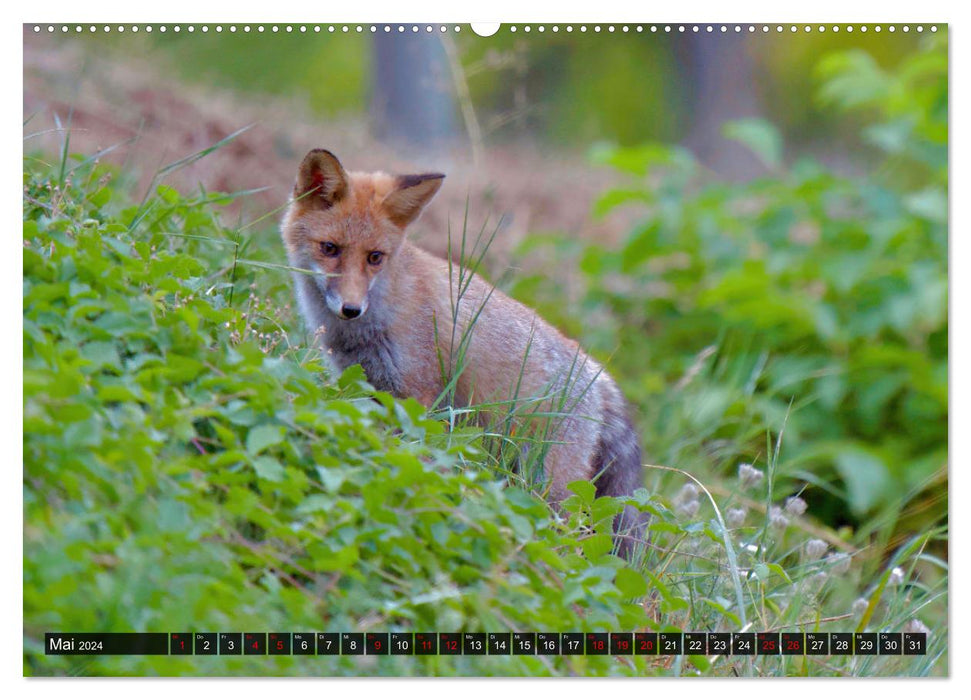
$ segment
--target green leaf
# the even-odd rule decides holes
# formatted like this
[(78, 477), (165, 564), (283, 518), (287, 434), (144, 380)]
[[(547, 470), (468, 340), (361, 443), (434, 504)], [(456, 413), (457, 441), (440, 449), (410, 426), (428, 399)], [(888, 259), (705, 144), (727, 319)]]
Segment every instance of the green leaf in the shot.
[(589, 481), (583, 480), (579, 480), (570, 483), (566, 486), (568, 490), (579, 496), (584, 505), (589, 506), (592, 504), (596, 496), (596, 488), (594, 484)]
[(338, 386), (343, 389), (357, 386), (362, 383), (366, 382), (366, 375), (363, 369), (359, 364), (355, 364), (348, 367), (343, 371), (338, 379)]
[(650, 192), (644, 189), (611, 189), (604, 193), (593, 205), (593, 215), (597, 218), (602, 218), (615, 209), (626, 204), (647, 204), (653, 202), (655, 198)]
[(946, 192), (936, 187), (930, 187), (903, 198), (908, 210), (917, 216), (939, 224), (946, 224), (948, 217), (948, 201)]
[(767, 121), (759, 119), (744, 119), (728, 122), (723, 125), (723, 134), (725, 138), (739, 142), (746, 146), (768, 167), (772, 169), (778, 168), (782, 162), (783, 145), (781, 137), (777, 129)]
[(757, 562), (752, 569), (753, 574), (759, 581), (766, 582), (769, 580), (770, 574), (768, 566), (762, 562)]
[(253, 464), (255, 471), (260, 478), (270, 481), (277, 482), (283, 481), (285, 477), (285, 471), (282, 465), (275, 458), (268, 456), (262, 456), (254, 459)]
[(322, 494), (312, 494), (305, 499), (297, 508), (297, 513), (305, 514), (317, 512), (321, 512), (325, 513), (333, 507), (334, 503), (334, 499), (328, 495)]
[(668, 605), (671, 610), (685, 609), (689, 607), (688, 602), (682, 598), (680, 598), (673, 593), (668, 586), (663, 583), (660, 578), (650, 571), (645, 570), (645, 573), (651, 581), (654, 586)]
[(115, 369), (120, 369), (121, 361), (115, 344), (111, 342), (91, 342), (84, 345), (81, 349), (81, 356), (93, 363), (96, 368), (107, 367)]
[(629, 238), (622, 252), (622, 269), (625, 273), (629, 273), (658, 253), (658, 227), (656, 223), (644, 227)]
[(855, 515), (862, 516), (880, 502), (890, 485), (890, 477), (888, 468), (881, 458), (871, 451), (858, 447), (845, 446), (841, 450), (839, 447), (833, 457), (837, 470), (846, 485), (849, 505)]
[(613, 544), (612, 536), (602, 533), (597, 533), (584, 539), (581, 544), (585, 556), (591, 562), (595, 562), (603, 556), (611, 551)]
[(689, 655), (688, 658), (692, 664), (702, 672), (710, 670), (711, 665), (706, 657), (702, 655)]
[(667, 145), (656, 143), (650, 143), (631, 147), (619, 147), (611, 145), (599, 144), (591, 150), (591, 159), (596, 163), (609, 165), (623, 172), (640, 176), (646, 176), (655, 166), (668, 164), (685, 157)]
[(647, 581), (641, 574), (634, 570), (626, 567), (618, 570), (615, 580), (618, 590), (625, 596), (629, 598), (637, 598), (646, 594), (647, 590)]
[(354, 545), (349, 545), (334, 551), (323, 552), (314, 557), (314, 565), (316, 569), (322, 571), (343, 572), (347, 572), (359, 561), (360, 555), (358, 547)]
[(822, 82), (818, 95), (819, 101), (824, 105), (834, 105), (847, 109), (855, 108), (877, 102), (886, 98), (891, 89), (892, 81), (870, 54), (859, 49), (829, 54), (820, 59), (817, 70)]
[(281, 443), (284, 435), (284, 431), (282, 427), (278, 425), (266, 424), (261, 424), (249, 430), (246, 441), (246, 450), (251, 455), (258, 455), (269, 447)]
[(720, 602), (712, 600), (708, 598), (701, 598), (701, 602), (704, 603), (714, 609), (719, 614), (731, 622), (735, 627), (742, 627), (741, 621), (737, 615)]
[(774, 563), (770, 563), (766, 565), (770, 572), (774, 573), (784, 580), (788, 584), (792, 584), (792, 580), (783, 568), (778, 564)]
[(173, 204), (179, 201), (180, 196), (177, 190), (169, 186), (163, 184), (156, 187), (156, 192), (162, 200), (169, 204)]

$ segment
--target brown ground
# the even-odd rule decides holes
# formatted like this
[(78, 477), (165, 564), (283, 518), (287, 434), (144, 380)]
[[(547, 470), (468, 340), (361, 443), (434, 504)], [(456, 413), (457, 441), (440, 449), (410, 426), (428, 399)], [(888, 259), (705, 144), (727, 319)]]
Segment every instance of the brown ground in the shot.
[(160, 167), (205, 148), (245, 126), (255, 125), (228, 145), (168, 177), (164, 182), (186, 192), (196, 190), (201, 182), (207, 190), (228, 192), (264, 187), (268, 189), (247, 199), (242, 215), (246, 221), (285, 205), (301, 156), (313, 146), (334, 150), (348, 169), (405, 172), (436, 170), (447, 173), (445, 185), (419, 224), (416, 234), (424, 247), (439, 254), (445, 253), (449, 218), (454, 231), (460, 231), (468, 195), (470, 229), (477, 232), (485, 220), (503, 222), (490, 255), (492, 270), (524, 262), (511, 260), (510, 252), (528, 232), (557, 232), (612, 244), (629, 229), (635, 212), (620, 212), (594, 222), (589, 211), (597, 196), (619, 181), (615, 172), (587, 164), (579, 157), (543, 152), (536, 144), (486, 145), (480, 166), (474, 169), (467, 153), (420, 162), (405, 160), (370, 137), (364, 120), (325, 121), (309, 112), (299, 101), (210, 90), (178, 83), (135, 57), (97, 54), (70, 37), (48, 37), (24, 33), (24, 84), (25, 152), (40, 148), (53, 154), (60, 148), (61, 133), (36, 134), (55, 128), (54, 113), (65, 123), (72, 108), (71, 151), (88, 155), (134, 138), (133, 142), (105, 156), (105, 160), (133, 167), (140, 175), (140, 193), (149, 186), (153, 173)]

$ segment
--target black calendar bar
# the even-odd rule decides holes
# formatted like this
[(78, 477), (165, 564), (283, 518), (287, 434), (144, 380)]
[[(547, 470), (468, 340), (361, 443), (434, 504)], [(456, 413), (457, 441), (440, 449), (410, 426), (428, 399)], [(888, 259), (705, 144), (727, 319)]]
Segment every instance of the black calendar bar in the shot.
[(45, 633), (45, 654), (50, 655), (169, 655), (169, 633)]
[(927, 655), (927, 634), (883, 632), (876, 633), (794, 632), (705, 633), (701, 632), (494, 632), (490, 633), (382, 632), (354, 633), (272, 632), (74, 633), (45, 633), (45, 652), (49, 655), (245, 655), (253, 656), (290, 655), (324, 656), (333, 655), (600, 655), (606, 656), (649, 655), (669, 656), (699, 654), (730, 656), (808, 655), (812, 656), (851, 655)]

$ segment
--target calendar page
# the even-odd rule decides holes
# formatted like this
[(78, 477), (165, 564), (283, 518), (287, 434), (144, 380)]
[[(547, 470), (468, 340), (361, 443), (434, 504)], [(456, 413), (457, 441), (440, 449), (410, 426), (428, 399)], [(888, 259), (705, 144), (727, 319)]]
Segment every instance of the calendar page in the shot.
[(381, 22), (28, 22), (22, 26), (23, 664), (24, 676), (948, 677), (949, 35), (947, 23)]

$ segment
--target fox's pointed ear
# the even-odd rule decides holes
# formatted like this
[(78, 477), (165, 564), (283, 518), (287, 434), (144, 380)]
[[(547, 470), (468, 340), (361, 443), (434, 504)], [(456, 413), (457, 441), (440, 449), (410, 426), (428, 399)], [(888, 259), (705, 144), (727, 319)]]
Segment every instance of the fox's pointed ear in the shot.
[(395, 183), (395, 189), (385, 197), (382, 203), (382, 207), (391, 221), (402, 228), (417, 219), (423, 209), (438, 191), (445, 176), (437, 173), (427, 174), (397, 176)]
[(300, 165), (293, 194), (294, 198), (310, 204), (328, 208), (345, 196), (348, 189), (348, 181), (347, 174), (338, 159), (329, 151), (322, 149), (314, 149), (307, 154)]

